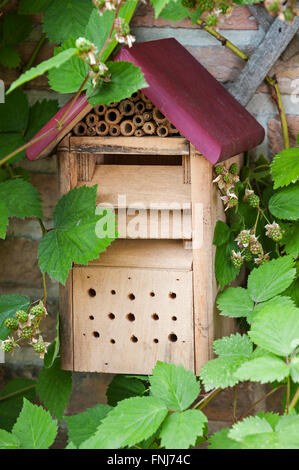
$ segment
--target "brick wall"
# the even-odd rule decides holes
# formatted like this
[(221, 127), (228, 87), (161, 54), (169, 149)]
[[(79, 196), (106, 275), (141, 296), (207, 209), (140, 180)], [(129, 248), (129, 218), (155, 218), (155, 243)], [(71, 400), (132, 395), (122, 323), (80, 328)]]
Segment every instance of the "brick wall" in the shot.
[[(244, 65), (242, 60), (226, 49), (204, 31), (184, 20), (175, 24), (160, 19), (155, 21), (151, 8), (147, 5), (141, 4), (132, 23), (133, 31), (138, 42), (167, 37), (174, 37), (186, 47), (218, 80), (224, 84), (235, 79)], [(0, 294), (15, 293), (25, 294), (34, 299), (42, 296), (41, 276), (37, 264), (37, 247), (41, 234), (38, 222), (29, 219), (11, 221), (7, 239), (0, 242), (0, 258), (1, 262), (0, 281)], [(299, 130), (299, 106), (292, 99), (292, 80), (299, 79), (299, 40), (295, 39), (272, 69), (277, 76), (288, 118), (292, 139)], [(273, 152), (278, 152), (282, 145), (279, 122), (276, 109), (266, 85), (261, 85), (247, 107), (266, 129), (267, 137), (256, 153), (263, 153), (270, 158)], [(237, 7), (230, 18), (225, 20), (221, 26), (224, 35), (247, 53), (251, 53), (262, 40), (264, 33), (251, 15), (248, 7)], [(35, 162), (23, 161), (22, 166), (30, 171), (33, 183), (40, 191), (43, 197), (46, 222), (51, 227), (52, 210), (58, 198), (56, 168), (56, 160), (54, 156)], [(70, 413), (78, 412), (89, 406), (105, 401), (105, 389), (111, 379), (110, 375), (75, 373), (73, 390), (69, 409)], [(0, 387), (13, 377), (36, 377), (42, 363), (30, 349), (23, 349), (12, 356), (7, 356), (5, 365), (0, 370)], [(206, 408), (208, 416), (211, 420), (211, 431), (230, 424), (232, 419), (232, 390), (222, 391), (217, 399)], [(26, 85), (26, 92), (31, 103), (44, 98), (52, 99), (56, 97), (61, 105), (69, 99), (69, 95), (59, 95), (49, 90), (46, 77), (40, 77)], [(49, 315), (43, 327), (51, 341), (54, 337), (55, 317), (58, 310), (58, 284), (48, 279)], [(238, 414), (245, 410), (251, 402), (256, 400), (265, 393), (265, 387), (251, 384), (243, 384), (239, 387)], [(32, 34), (28, 40), (20, 45), (20, 53), (25, 64), (41, 34), (40, 17), (36, 16)], [(16, 71), (0, 68), (0, 76), (8, 86), (16, 77)], [(51, 57), (54, 47), (46, 43), (38, 55), (37, 60), (41, 61)], [(267, 404), (279, 410), (279, 401), (276, 396)], [(11, 1), (8, 8), (14, 8), (18, 1)]]

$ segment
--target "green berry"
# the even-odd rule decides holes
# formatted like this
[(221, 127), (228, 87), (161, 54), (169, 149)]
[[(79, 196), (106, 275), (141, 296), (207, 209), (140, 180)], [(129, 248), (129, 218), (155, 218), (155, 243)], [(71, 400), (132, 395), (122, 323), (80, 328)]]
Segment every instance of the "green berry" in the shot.
[(3, 351), (9, 353), (7, 352), (11, 352), (14, 348), (14, 346), (12, 342), (4, 342), (6, 343), (2, 343), (2, 349)]
[(283, 237), (282, 233), (280, 229), (272, 229), (271, 233), (271, 237), (275, 242), (279, 242), (282, 238)]
[(231, 176), (228, 172), (227, 174), (224, 174), (223, 179), (224, 182), (227, 183), (231, 183)]
[(237, 205), (238, 205), (238, 199), (236, 198), (230, 197), (228, 200), (228, 205), (229, 207), (233, 207)]
[(33, 346), (35, 352), (40, 353), (41, 353), (45, 351), (45, 345), (43, 341), (38, 341), (40, 342), (35, 343)]
[(292, 9), (288, 7), (284, 11), (284, 17), (286, 21), (292, 21), (294, 18), (294, 13)]
[(209, 26), (216, 26), (217, 24), (217, 17), (214, 15), (207, 15), (205, 19), (206, 24)]
[(256, 240), (256, 241), (250, 244), (250, 252), (255, 255), (256, 255), (262, 252), (263, 250), (262, 246), (260, 242)]
[(189, 8), (193, 8), (195, 6), (196, 0), (182, 0), (182, 2), (181, 2), (184, 7)]
[(274, 1), (268, 6), (267, 7), (268, 10), (273, 13), (278, 13), (281, 7), (281, 5), (279, 1), (276, 0)]
[(243, 254), (244, 259), (246, 262), (250, 262), (251, 261), (253, 256), (250, 250), (248, 249), (246, 249)]
[(31, 308), (31, 312), (30, 310), (31, 315), (33, 315), (37, 317), (39, 317), (43, 316), (44, 312), (44, 308), (42, 302), (39, 303), (39, 304)]
[(235, 175), (236, 174), (238, 173), (239, 169), (239, 167), (237, 163), (234, 163), (230, 166), (229, 171), (230, 173)]
[(30, 327), (25, 327), (22, 331), (21, 337), (24, 339), (30, 339), (32, 337), (33, 333), (33, 329)]
[(15, 318), (9, 318), (5, 320), (4, 325), (7, 329), (13, 330), (17, 330), (19, 325), (19, 323), (17, 319)]
[(223, 165), (219, 164), (217, 165), (216, 165), (214, 169), (216, 174), (219, 175), (221, 175), (222, 174), (224, 169)]
[(22, 323), (23, 323), (27, 322), (28, 318), (28, 315), (26, 311), (22, 310), (18, 310), (16, 313), (16, 319), (20, 321)]
[(243, 260), (240, 258), (236, 258), (232, 257), (231, 260), (232, 258), (232, 264), (233, 264), (235, 268), (239, 269), (241, 268), (243, 264)]
[(80, 53), (87, 53), (91, 51), (93, 47), (93, 45), (88, 39), (81, 37), (76, 40), (76, 46)]
[(212, 0), (197, 0), (198, 7), (202, 10), (205, 11), (209, 11), (213, 9), (214, 7), (214, 1)]
[(250, 242), (250, 232), (246, 230), (244, 230), (240, 232), (237, 238), (237, 240), (241, 245), (245, 246), (249, 244)]
[(258, 207), (260, 202), (260, 198), (256, 194), (252, 194), (250, 195), (249, 195), (247, 200), (249, 205), (254, 208)]

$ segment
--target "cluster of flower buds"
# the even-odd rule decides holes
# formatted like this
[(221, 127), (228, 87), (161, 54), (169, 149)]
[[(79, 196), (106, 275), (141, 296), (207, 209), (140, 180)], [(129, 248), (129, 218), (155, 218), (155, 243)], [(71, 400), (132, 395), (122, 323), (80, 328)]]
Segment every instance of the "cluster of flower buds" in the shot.
[(239, 170), (238, 164), (233, 163), (228, 170), (223, 164), (217, 164), (214, 169), (217, 176), (213, 181), (213, 183), (216, 183), (218, 187), (222, 194), (221, 198), (225, 205), (225, 210), (235, 206), (238, 204), (238, 198), (236, 194), (235, 185), (239, 180), (238, 172)]
[(115, 19), (115, 28), (116, 32), (115, 34), (115, 38), (119, 43), (123, 43), (129, 46), (131, 48), (135, 40), (134, 36), (130, 34), (130, 27), (127, 21), (123, 18), (120, 17)]
[(97, 49), (95, 45), (90, 41), (87, 39), (83, 37), (79, 37), (76, 41), (76, 49), (77, 47), (79, 57), (89, 59), (90, 66), (91, 65), (95, 65), (96, 63), (96, 59)]
[(121, 0), (92, 0), (92, 1), (94, 5), (98, 10), (100, 15), (102, 16), (105, 11), (111, 11), (116, 9), (123, 1)]
[(299, 15), (299, 10), (294, 0), (265, 0), (264, 3), (265, 7), (268, 11), (270, 15), (274, 16), (278, 16), (281, 21), (293, 22), (295, 17)]
[(7, 318), (4, 322), (4, 326), (11, 331), (11, 335), (4, 341), (3, 341), (1, 346), (4, 351), (13, 353), (15, 349), (19, 346), (18, 342), (25, 339), (33, 348), (35, 352), (39, 353), (41, 358), (43, 358), (48, 346), (50, 343), (45, 342), (40, 334), (39, 325), (41, 319), (48, 314), (41, 300), (37, 305), (31, 307), (30, 311), (28, 312), (24, 310), (19, 310), (15, 313), (15, 317)]
[(253, 190), (247, 189), (245, 190), (244, 201), (247, 202), (251, 207), (256, 208), (258, 208), (260, 204), (260, 200), (259, 196), (255, 194)]
[(282, 239), (283, 235), (283, 231), (279, 225), (275, 222), (268, 224), (265, 226), (266, 232), (266, 236), (275, 241), (275, 242), (279, 242)]
[(254, 264), (259, 265), (268, 260), (269, 260), (269, 253), (265, 253), (261, 244), (256, 236), (252, 231), (248, 230), (242, 230), (238, 235), (236, 239), (239, 248), (239, 252), (232, 251), (231, 259), (233, 264), (236, 268), (240, 269), (244, 262), (244, 261), (249, 262), (254, 259)]

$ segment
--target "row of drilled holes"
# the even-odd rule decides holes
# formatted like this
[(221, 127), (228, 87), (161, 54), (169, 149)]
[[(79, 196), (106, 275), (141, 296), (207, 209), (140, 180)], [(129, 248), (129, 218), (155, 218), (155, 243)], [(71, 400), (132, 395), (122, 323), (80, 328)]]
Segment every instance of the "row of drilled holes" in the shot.
[[(88, 292), (91, 297), (95, 297), (97, 294), (95, 289), (91, 288), (88, 291)], [(169, 292), (169, 298), (175, 299), (176, 297), (176, 293), (172, 292)], [(128, 294), (128, 298), (131, 300), (135, 300), (135, 296), (133, 293), (129, 293), (131, 294)], [(152, 291), (151, 291), (149, 295), (152, 297), (155, 297), (156, 294)], [(110, 292), (112, 295), (116, 295), (116, 291), (115, 290), (111, 290)]]
[[(132, 313), (130, 313), (126, 315), (126, 317), (127, 319), (132, 322), (135, 321), (135, 315)], [(159, 315), (156, 313), (155, 313), (151, 315), (151, 318), (156, 321), (159, 320)], [(111, 320), (114, 320), (115, 318), (115, 314), (111, 313), (109, 313), (108, 316)], [(176, 316), (172, 316), (171, 319), (176, 322), (177, 318)], [(90, 320), (94, 320), (94, 316), (92, 315), (90, 315), (89, 318)]]
[[(168, 340), (171, 342), (176, 342), (177, 340), (178, 339), (176, 334), (174, 333), (170, 333), (168, 336)], [(130, 339), (132, 341), (130, 342), (136, 343), (138, 342), (138, 338), (134, 335), (132, 335)], [(99, 332), (97, 331), (95, 331), (92, 333), (95, 338), (99, 338), (100, 336)], [(156, 337), (155, 339), (154, 337), (153, 342), (157, 344), (159, 341)], [(111, 344), (115, 344), (115, 340), (113, 339), (110, 340)]]

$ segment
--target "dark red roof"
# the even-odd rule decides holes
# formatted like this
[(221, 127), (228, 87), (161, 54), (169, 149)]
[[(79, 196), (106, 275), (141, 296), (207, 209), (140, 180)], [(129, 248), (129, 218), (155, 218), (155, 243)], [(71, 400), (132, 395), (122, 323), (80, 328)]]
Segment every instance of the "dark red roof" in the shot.
[[(182, 45), (173, 38), (165, 39), (135, 44), (132, 48), (125, 47), (121, 49), (115, 60), (127, 60), (141, 67), (149, 87), (144, 89), (144, 93), (182, 134), (213, 164), (255, 147), (264, 140), (264, 128), (230, 94)], [(27, 149), (27, 155), (30, 160), (51, 151), (69, 130), (70, 123), (75, 125), (78, 120), (82, 119), (82, 114), (86, 106), (86, 115), (90, 110), (90, 106), (83, 95), (79, 101), (68, 113), (70, 117), (64, 126)], [(69, 105), (70, 101), (51, 119), (37, 135), (41, 135), (54, 126)]]

